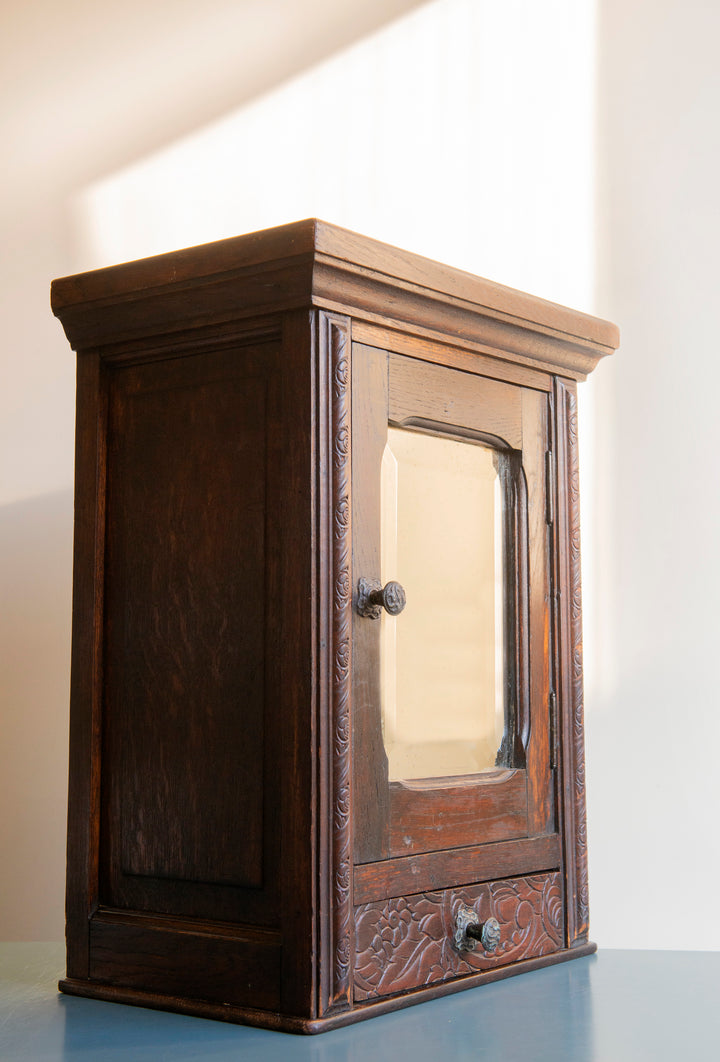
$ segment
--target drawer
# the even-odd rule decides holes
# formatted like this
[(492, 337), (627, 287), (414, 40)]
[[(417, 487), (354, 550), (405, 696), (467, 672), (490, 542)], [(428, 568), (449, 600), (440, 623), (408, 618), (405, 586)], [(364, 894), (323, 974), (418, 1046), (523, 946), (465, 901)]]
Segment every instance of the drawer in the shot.
[[(564, 910), (561, 877), (558, 871), (530, 876), (511, 878), (482, 884), (430, 892), (374, 902), (355, 908), (356, 942), (354, 997), (356, 1001), (368, 1000), (434, 984), (527, 959), (552, 954), (563, 947)], [(481, 924), (493, 918), (499, 923), (499, 939), (494, 950), (488, 950), (478, 941), (473, 950), (459, 950), (455, 942), (458, 914), (467, 916), (470, 908)]]

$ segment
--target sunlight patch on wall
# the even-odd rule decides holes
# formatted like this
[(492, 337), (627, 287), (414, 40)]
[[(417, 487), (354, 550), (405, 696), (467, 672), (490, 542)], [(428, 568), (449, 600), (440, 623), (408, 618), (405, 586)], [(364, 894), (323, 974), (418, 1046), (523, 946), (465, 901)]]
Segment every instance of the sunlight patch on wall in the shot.
[(441, 0), (421, 8), (217, 122), (87, 189), (76, 203), (78, 271), (314, 216), (577, 308), (591, 309), (593, 281), (594, 0), (557, 0), (540, 6), (530, 0)]

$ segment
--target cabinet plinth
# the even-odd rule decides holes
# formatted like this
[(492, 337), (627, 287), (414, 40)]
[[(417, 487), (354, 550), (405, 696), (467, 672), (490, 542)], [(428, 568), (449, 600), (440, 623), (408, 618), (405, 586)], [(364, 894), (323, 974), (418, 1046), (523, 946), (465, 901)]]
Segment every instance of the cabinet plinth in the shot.
[(615, 326), (311, 219), (284, 227), (54, 281), (51, 302), (77, 355), (76, 483), (65, 992), (299, 1032), (316, 1032), (427, 998), (589, 952), (585, 826), (576, 385), (618, 343)]

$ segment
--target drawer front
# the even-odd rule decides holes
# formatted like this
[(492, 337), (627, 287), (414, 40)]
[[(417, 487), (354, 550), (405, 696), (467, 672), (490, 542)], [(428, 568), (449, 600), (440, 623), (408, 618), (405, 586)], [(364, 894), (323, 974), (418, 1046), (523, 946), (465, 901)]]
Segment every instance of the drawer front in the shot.
[[(354, 999), (358, 1001), (372, 999), (488, 970), (522, 960), (550, 954), (563, 947), (564, 906), (560, 873), (552, 872), (532, 876), (513, 878), (472, 886), (430, 892), (370, 903), (355, 909), (357, 948), (355, 962)], [(458, 950), (455, 944), (457, 917), (462, 908), (472, 908), (481, 924), (494, 917), (500, 925), (499, 942), (494, 950), (486, 951), (480, 942), (472, 951)]]

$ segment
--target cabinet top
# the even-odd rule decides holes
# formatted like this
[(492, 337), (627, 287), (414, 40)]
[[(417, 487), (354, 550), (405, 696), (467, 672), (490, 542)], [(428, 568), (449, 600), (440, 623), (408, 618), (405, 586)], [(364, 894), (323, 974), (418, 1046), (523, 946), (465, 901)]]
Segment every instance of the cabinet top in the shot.
[(581, 379), (618, 346), (619, 334), (615, 325), (315, 219), (308, 220), (59, 279), (52, 283), (51, 304), (75, 350), (115, 347), (159, 335), (306, 307), (326, 309), (393, 330), (419, 334)]

